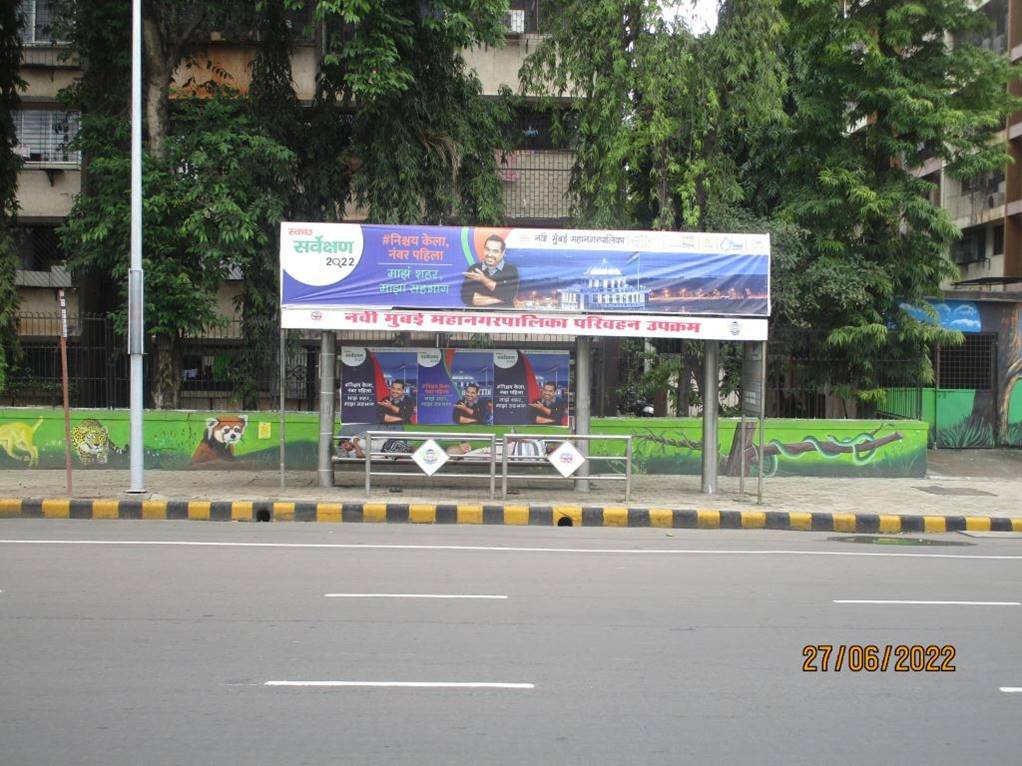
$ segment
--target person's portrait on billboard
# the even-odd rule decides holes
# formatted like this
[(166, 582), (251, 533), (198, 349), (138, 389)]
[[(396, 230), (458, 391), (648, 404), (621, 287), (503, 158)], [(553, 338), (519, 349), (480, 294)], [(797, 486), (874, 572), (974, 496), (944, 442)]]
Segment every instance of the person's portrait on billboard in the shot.
[(464, 280), (461, 291), (462, 302), (467, 306), (484, 308), (493, 307), (513, 308), (517, 297), (519, 286), (519, 274), (517, 268), (505, 259), (506, 244), (503, 238), (495, 234), (490, 236), (484, 241), (482, 262), (474, 264), (464, 273)]
[(470, 383), (465, 387), (463, 396), (455, 405), (453, 409), (453, 422), (462, 425), (476, 425), (488, 423), (489, 418), (489, 402), (479, 397), (479, 386), (475, 383)]
[(555, 383), (547, 381), (542, 385), (540, 398), (528, 405), (534, 410), (534, 423), (538, 425), (561, 425), (566, 412), (566, 402), (557, 395), (557, 387)]
[(391, 382), (388, 395), (377, 403), (377, 422), (388, 424), (414, 423), (415, 403), (413, 398), (406, 390), (406, 382), (396, 379)]

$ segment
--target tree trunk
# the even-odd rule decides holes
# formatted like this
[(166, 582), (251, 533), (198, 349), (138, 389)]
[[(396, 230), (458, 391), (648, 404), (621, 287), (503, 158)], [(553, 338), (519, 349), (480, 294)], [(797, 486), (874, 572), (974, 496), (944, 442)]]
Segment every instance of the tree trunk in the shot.
[(1022, 307), (1017, 305), (1012, 309), (1004, 309), (1001, 314), (1000, 331), (998, 337), (998, 368), (1000, 372), (999, 389), (999, 398), (997, 410), (998, 434), (1000, 443), (1007, 444), (1010, 426), (1009, 410), (1012, 393), (1017, 382), (1022, 381)]
[(143, 16), (143, 47), (145, 68), (144, 75), (144, 104), (146, 120), (146, 142), (150, 155), (157, 159), (162, 159), (165, 152), (165, 144), (169, 129), (169, 90), (174, 68), (177, 62), (177, 52), (166, 38), (164, 26), (158, 17), (146, 12)]
[(177, 335), (160, 334), (154, 336), (151, 351), (151, 386), (153, 405), (155, 409), (178, 409), (182, 374), (181, 342)]

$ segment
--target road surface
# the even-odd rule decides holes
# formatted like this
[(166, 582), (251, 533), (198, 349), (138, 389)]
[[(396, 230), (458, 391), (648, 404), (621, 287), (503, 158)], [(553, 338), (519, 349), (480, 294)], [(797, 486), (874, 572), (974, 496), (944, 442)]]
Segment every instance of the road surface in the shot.
[[(848, 535), (789, 532), (361, 525), (11, 520), (0, 522), (0, 738), (3, 766), (26, 764), (513, 764), (844, 763), (956, 764), (1019, 763), (1022, 751), (1022, 535), (927, 536), (924, 546), (847, 542)], [(953, 646), (955, 672), (894, 672), (851, 672), (846, 665), (862, 651), (845, 649), (843, 670), (833, 669), (841, 646)], [(828, 671), (803, 672), (805, 645), (833, 646)]]

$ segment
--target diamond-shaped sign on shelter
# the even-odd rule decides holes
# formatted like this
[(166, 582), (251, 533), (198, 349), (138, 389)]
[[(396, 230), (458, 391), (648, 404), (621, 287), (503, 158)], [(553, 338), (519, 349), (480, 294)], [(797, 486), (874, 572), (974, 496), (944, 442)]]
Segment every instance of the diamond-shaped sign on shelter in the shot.
[(436, 441), (429, 439), (422, 444), (418, 449), (413, 452), (411, 456), (413, 461), (417, 464), (424, 473), (431, 476), (445, 464), (450, 459), (445, 451)]
[(569, 442), (564, 442), (548, 456), (548, 460), (562, 476), (566, 478), (575, 472), (586, 460), (584, 456)]

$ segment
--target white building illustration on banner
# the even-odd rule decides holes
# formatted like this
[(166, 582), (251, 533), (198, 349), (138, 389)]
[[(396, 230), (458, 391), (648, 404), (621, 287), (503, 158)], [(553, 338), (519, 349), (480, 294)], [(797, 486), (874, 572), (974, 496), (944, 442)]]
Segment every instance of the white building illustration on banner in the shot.
[(561, 310), (575, 311), (626, 310), (644, 310), (650, 290), (640, 286), (638, 276), (632, 284), (620, 269), (610, 264), (604, 259), (601, 263), (588, 268), (583, 275), (583, 280), (567, 288), (559, 289)]

